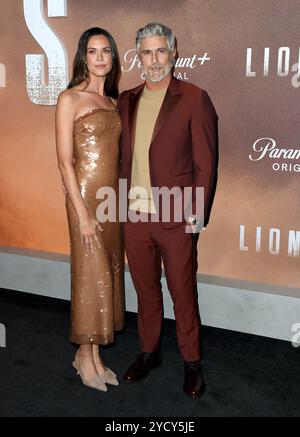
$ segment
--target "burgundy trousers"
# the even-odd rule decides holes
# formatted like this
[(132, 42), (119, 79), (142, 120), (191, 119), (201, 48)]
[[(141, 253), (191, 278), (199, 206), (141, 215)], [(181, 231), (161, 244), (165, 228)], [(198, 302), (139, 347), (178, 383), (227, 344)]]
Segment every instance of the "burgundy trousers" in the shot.
[(163, 261), (167, 283), (173, 302), (177, 336), (180, 351), (184, 361), (195, 361), (201, 358), (200, 345), (200, 332), (201, 326), (198, 303), (196, 274), (197, 270), (197, 242), (198, 236), (190, 233), (185, 233), (185, 223), (180, 223), (169, 229), (163, 227), (162, 223), (142, 222), (133, 223), (129, 221), (123, 224), (123, 234), (128, 262), (131, 275), (138, 299), (138, 328), (141, 352), (153, 352), (159, 348), (163, 321), (163, 305), (161, 281), (161, 262)]

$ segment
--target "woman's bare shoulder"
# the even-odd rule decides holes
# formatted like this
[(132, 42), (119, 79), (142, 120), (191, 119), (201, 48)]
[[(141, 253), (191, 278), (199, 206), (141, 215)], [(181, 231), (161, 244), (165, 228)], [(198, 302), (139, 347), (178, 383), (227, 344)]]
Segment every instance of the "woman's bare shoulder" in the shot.
[(70, 88), (72, 89), (67, 89), (61, 92), (58, 97), (58, 103), (63, 103), (67, 104), (69, 103), (73, 103), (78, 99), (76, 91), (74, 91), (74, 89)]

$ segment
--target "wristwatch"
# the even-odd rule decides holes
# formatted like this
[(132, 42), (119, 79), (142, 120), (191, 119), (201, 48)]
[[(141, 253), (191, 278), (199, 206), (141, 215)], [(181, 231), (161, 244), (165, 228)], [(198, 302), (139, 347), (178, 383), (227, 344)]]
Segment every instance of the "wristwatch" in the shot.
[(194, 225), (199, 225), (200, 223), (201, 222), (194, 217), (188, 217), (188, 220), (189, 224)]
[(195, 226), (198, 227), (198, 232), (199, 232), (206, 229), (205, 225), (204, 227), (203, 225), (201, 229), (200, 227), (200, 223), (202, 223), (194, 217), (188, 217), (187, 221), (191, 226)]

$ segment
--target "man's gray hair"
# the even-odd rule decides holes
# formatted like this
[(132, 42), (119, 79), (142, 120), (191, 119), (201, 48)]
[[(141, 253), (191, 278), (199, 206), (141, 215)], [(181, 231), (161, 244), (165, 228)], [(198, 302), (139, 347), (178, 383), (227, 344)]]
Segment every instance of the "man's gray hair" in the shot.
[(167, 43), (170, 51), (173, 51), (175, 48), (175, 36), (170, 28), (160, 23), (156, 22), (152, 22), (141, 28), (137, 31), (136, 42), (136, 47), (137, 51), (139, 51), (140, 45), (142, 39), (154, 36), (162, 36), (166, 37)]

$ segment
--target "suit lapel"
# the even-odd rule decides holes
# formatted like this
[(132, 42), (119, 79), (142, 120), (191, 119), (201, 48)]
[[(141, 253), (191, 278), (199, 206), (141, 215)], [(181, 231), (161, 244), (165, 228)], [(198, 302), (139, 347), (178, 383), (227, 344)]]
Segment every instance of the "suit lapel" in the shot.
[[(181, 82), (172, 76), (171, 80), (168, 87), (166, 94), (161, 107), (155, 124), (150, 147), (160, 131), (176, 107), (181, 98), (182, 94), (179, 89), (179, 83)], [(133, 154), (134, 142), (135, 138), (136, 120), (139, 100), (142, 94), (145, 84), (143, 84), (132, 92), (130, 96), (129, 105), (129, 133), (131, 148)]]
[(137, 115), (138, 103), (142, 93), (144, 86), (143, 84), (140, 89), (136, 90), (138, 91), (130, 95), (129, 108), (129, 133), (130, 141), (132, 152), (133, 152), (134, 143), (135, 137), (136, 119)]
[(163, 102), (161, 107), (155, 124), (151, 142), (151, 145), (155, 139), (162, 128), (167, 121), (171, 114), (175, 109), (181, 97), (181, 94), (173, 94), (170, 90), (170, 88), (168, 88)]

